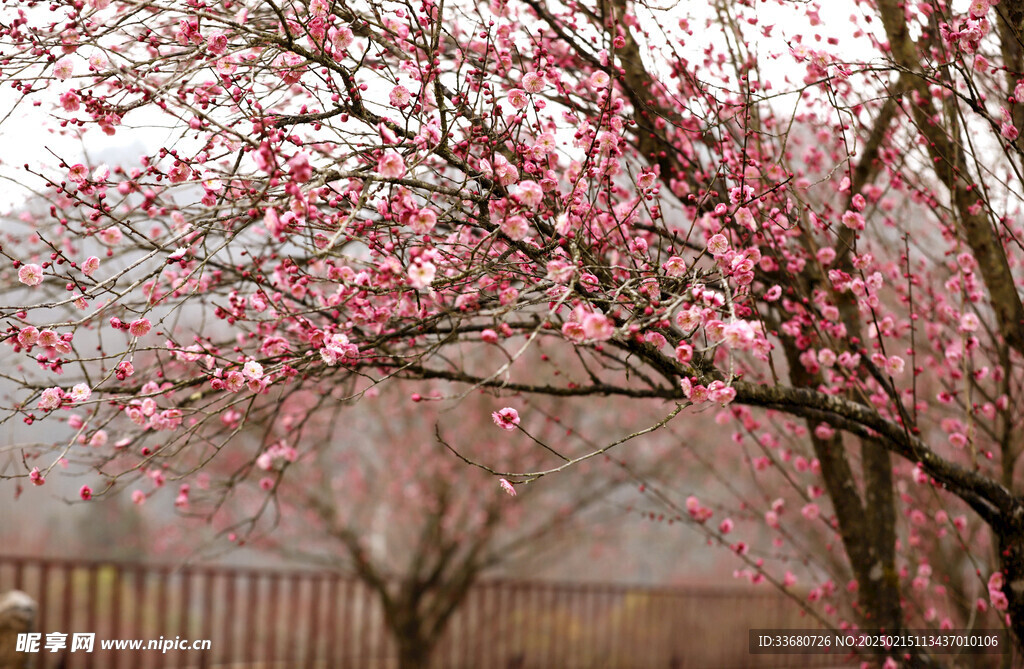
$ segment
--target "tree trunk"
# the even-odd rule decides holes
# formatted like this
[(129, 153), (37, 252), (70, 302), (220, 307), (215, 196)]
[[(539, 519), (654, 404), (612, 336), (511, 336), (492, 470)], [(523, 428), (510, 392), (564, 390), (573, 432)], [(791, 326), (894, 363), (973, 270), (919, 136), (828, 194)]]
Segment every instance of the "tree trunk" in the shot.
[(430, 660), (433, 649), (433, 642), (428, 640), (417, 634), (409, 635), (399, 634), (396, 638), (398, 649), (398, 669), (425, 669), (430, 666)]
[(1010, 617), (1010, 626), (1015, 638), (1010, 641), (1015, 645), (1011, 652), (1018, 654), (1024, 654), (1022, 647), (1024, 636), (1024, 532), (1019, 521), (1006, 528), (999, 528), (998, 532), (1001, 569), (1004, 577), (1003, 592), (1007, 596), (1008, 607), (1006, 612)]
[(428, 631), (429, 625), (424, 621), (422, 613), (417, 607), (402, 606), (394, 610), (388, 625), (394, 637), (398, 651), (398, 669), (425, 669), (430, 666), (430, 662), (435, 642), (434, 638), (428, 638)]

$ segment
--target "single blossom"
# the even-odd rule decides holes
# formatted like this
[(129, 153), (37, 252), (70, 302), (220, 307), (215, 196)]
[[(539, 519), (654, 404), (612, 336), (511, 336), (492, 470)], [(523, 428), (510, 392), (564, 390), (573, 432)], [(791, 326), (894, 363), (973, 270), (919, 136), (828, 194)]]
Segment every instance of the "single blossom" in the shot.
[(746, 207), (741, 207), (736, 210), (734, 216), (735, 222), (739, 225), (753, 232), (757, 230), (757, 223), (750, 209)]
[(507, 407), (492, 413), (492, 419), (496, 425), (505, 430), (514, 430), (520, 422), (520, 417), (515, 408)]
[(528, 103), (528, 98), (526, 93), (524, 90), (516, 88), (510, 91), (507, 96), (508, 101), (514, 109), (522, 109), (526, 107)]
[(589, 79), (589, 83), (596, 88), (604, 88), (610, 83), (610, 77), (606, 72), (599, 70), (592, 74)]
[(302, 183), (309, 181), (312, 177), (312, 167), (310, 163), (308, 154), (301, 152), (292, 157), (287, 163), (290, 174), (295, 181)]
[(666, 276), (677, 278), (685, 275), (687, 268), (684, 260), (677, 256), (671, 256), (662, 266), (662, 268), (665, 272)]
[(406, 168), (404, 160), (401, 154), (393, 150), (386, 150), (378, 162), (377, 167), (377, 172), (383, 177), (387, 179), (401, 179), (405, 174)]
[(437, 219), (437, 215), (435, 211), (428, 207), (419, 210), (412, 214), (409, 220), (409, 227), (417, 234), (426, 234), (430, 232), (436, 224)]
[(30, 286), (35, 286), (40, 284), (43, 280), (43, 270), (41, 266), (37, 264), (26, 264), (19, 268), (18, 275), (19, 281), (24, 284)]
[(977, 330), (980, 326), (980, 320), (976, 314), (972, 312), (962, 314), (960, 321), (960, 330), (963, 332), (972, 332)]
[(519, 179), (519, 172), (517, 167), (511, 163), (503, 156), (499, 154), (495, 158), (493, 169), (493, 173), (501, 185), (508, 186), (516, 183)]
[(239, 392), (245, 385), (245, 378), (242, 373), (235, 370), (233, 370), (225, 374), (224, 383), (224, 388), (231, 392)]
[(865, 220), (862, 214), (852, 210), (848, 210), (842, 215), (841, 220), (842, 224), (848, 228), (855, 230), (860, 231), (865, 229)]
[(88, 60), (91, 70), (102, 70), (108, 65), (108, 61), (105, 55), (101, 52), (96, 52), (91, 55)]
[(403, 109), (409, 105), (412, 98), (411, 92), (404, 86), (398, 85), (393, 88), (389, 95), (389, 100), (391, 105), (399, 109)]
[(584, 317), (582, 323), (583, 333), (586, 339), (598, 341), (606, 341), (612, 338), (616, 329), (613, 321), (603, 314), (591, 313)]
[(539, 184), (532, 180), (523, 180), (517, 184), (516, 198), (523, 206), (535, 209), (541, 205), (543, 201), (544, 193), (542, 188)]
[(678, 345), (675, 350), (675, 356), (678, 362), (685, 364), (691, 362), (693, 355), (693, 348), (689, 343), (683, 342)]
[(94, 272), (98, 269), (100, 262), (97, 256), (90, 256), (82, 265), (82, 271), (86, 276), (91, 277)]
[(216, 55), (222, 54), (227, 50), (228, 40), (226, 33), (222, 31), (217, 31), (209, 35), (207, 42), (207, 50)]
[(504, 478), (499, 478), (499, 484), (504, 491), (511, 496), (516, 496), (516, 491), (513, 485), (509, 481)]
[(529, 72), (524, 74), (521, 81), (522, 86), (525, 91), (532, 94), (541, 92), (545, 86), (544, 78), (535, 72)]
[(525, 217), (517, 215), (504, 219), (500, 225), (501, 231), (514, 241), (520, 241), (526, 237), (529, 232), (529, 223)]
[(81, 383), (73, 386), (68, 396), (72, 402), (78, 403), (87, 400), (91, 395), (92, 389), (87, 385), (89, 384)]
[(708, 240), (707, 248), (709, 252), (716, 257), (723, 255), (729, 250), (729, 243), (725, 236), (721, 234), (716, 234)]
[(72, 76), (74, 69), (73, 61), (69, 58), (66, 57), (59, 60), (54, 64), (53, 71), (55, 77), (60, 80), (66, 80)]
[(428, 261), (417, 261), (412, 264), (408, 271), (409, 282), (412, 287), (418, 289), (428, 288), (435, 278), (437, 269), (435, 265)]
[(62, 389), (58, 387), (51, 387), (42, 391), (37, 408), (44, 411), (54, 410), (60, 407), (64, 398), (64, 393)]
[(263, 367), (258, 361), (251, 360), (244, 363), (242, 372), (245, 377), (251, 380), (257, 380), (262, 378), (264, 373)]
[(130, 334), (135, 337), (142, 337), (148, 334), (151, 330), (151, 322), (146, 318), (142, 318), (131, 322), (128, 329)]
[(20, 330), (17, 338), (20, 345), (26, 348), (35, 345), (38, 340), (40, 334), (37, 328), (33, 326), (26, 326)]
[(109, 246), (114, 246), (123, 240), (123, 234), (119, 228), (115, 227), (109, 227), (100, 231), (97, 235), (102, 243)]
[(82, 164), (76, 164), (69, 169), (67, 177), (69, 181), (76, 183), (83, 183), (88, 177), (88, 168)]

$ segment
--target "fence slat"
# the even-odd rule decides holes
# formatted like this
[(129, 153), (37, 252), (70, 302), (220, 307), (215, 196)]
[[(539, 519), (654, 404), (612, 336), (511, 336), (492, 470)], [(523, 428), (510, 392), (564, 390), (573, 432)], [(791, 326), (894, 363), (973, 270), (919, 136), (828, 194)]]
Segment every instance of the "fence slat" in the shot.
[[(204, 639), (212, 637), (209, 630), (216, 628), (214, 622), (216, 618), (213, 614), (215, 609), (214, 604), (216, 598), (215, 583), (215, 574), (210, 569), (204, 569), (202, 573), (202, 584), (200, 592), (202, 603), (199, 624), (196, 628), (195, 639)], [(199, 651), (198, 661), (200, 669), (207, 669), (212, 663), (212, 647), (210, 651)], [(217, 611), (223, 608), (223, 601), (219, 601), (216, 607)]]
[[(360, 581), (331, 573), (223, 567), (181, 568), (82, 560), (50, 560), (0, 556), (0, 586), (19, 585), (39, 603), (39, 631), (68, 633), (68, 652), (75, 632), (95, 632), (97, 645), (93, 653), (41, 653), (35, 658), (37, 669), (94, 667), (234, 666), (389, 669), (395, 666), (397, 648), (386, 627), (379, 593)], [(787, 666), (788, 657), (747, 655), (745, 629), (770, 626), (800, 628), (808, 625), (787, 598), (775, 592), (748, 588), (656, 588), (492, 581), (476, 583), (436, 644), (432, 667), (518, 669), (590, 667), (652, 669), (713, 666), (765, 669)], [(211, 651), (103, 651), (97, 646), (104, 639), (158, 639), (211, 639)], [(836, 656), (806, 656), (800, 666), (834, 667)], [(999, 656), (978, 656), (975, 667), (998, 667)]]
[[(100, 632), (98, 607), (99, 603), (98, 592), (98, 573), (99, 569), (98, 565), (93, 564), (86, 567), (86, 596), (87, 600), (86, 617), (86, 625), (83, 632), (98, 634)], [(91, 669), (95, 666), (96, 648), (93, 653), (86, 653), (84, 661), (86, 669)]]
[(347, 667), (353, 666), (353, 655), (352, 630), (354, 626), (354, 605), (356, 601), (356, 583), (346, 580), (342, 582), (343, 593), (339, 600), (339, 606), (341, 610), (341, 623), (340, 644), (339, 649), (342, 661), (340, 666)]
[(229, 662), (233, 658), (235, 625), (237, 610), (236, 599), (237, 595), (235, 574), (224, 573), (225, 587), (224, 615), (220, 629), (221, 638), (215, 649), (221, 663)]
[[(191, 604), (191, 588), (192, 584), (191, 575), (191, 571), (184, 568), (181, 572), (179, 603), (180, 607), (175, 636), (179, 635), (183, 638), (188, 638), (189, 620)], [(184, 669), (187, 665), (187, 654), (182, 652), (176, 653), (178, 660), (177, 665), (179, 669)]]
[(303, 618), (301, 605), (302, 597), (302, 582), (299, 575), (294, 574), (289, 578), (287, 587), (289, 592), (288, 605), (288, 615), (284, 632), (284, 642), (286, 658), (297, 658), (299, 649), (297, 632)]
[[(134, 581), (134, 590), (132, 612), (133, 616), (130, 635), (141, 640), (147, 636), (147, 632), (145, 616), (146, 612), (146, 569), (142, 564), (136, 565), (133, 573)], [(136, 669), (141, 669), (148, 664), (146, 661), (148, 653), (137, 652), (132, 654), (134, 662), (132, 666)]]
[(327, 667), (335, 667), (340, 666), (339, 653), (341, 646), (339, 642), (339, 623), (338, 612), (341, 605), (340, 589), (341, 579), (337, 574), (331, 574), (328, 592), (326, 633), (325, 640), (326, 644), (325, 655), (327, 662)]
[(262, 659), (266, 661), (276, 661), (277, 646), (277, 624), (280, 601), (280, 579), (278, 575), (274, 574), (269, 576), (269, 592), (264, 620), (265, 628), (265, 653)]
[[(121, 637), (121, 633), (122, 629), (120, 623), (122, 615), (122, 607), (123, 603), (122, 594), (122, 569), (115, 569), (113, 573), (113, 577), (111, 585), (111, 605), (110, 638), (116, 639)], [(120, 657), (121, 653), (115, 653), (111, 655), (112, 662), (111, 666), (115, 669), (121, 666)]]
[(63, 566), (61, 570), (62, 580), (62, 592), (60, 618), (60, 632), (69, 635), (66, 637), (67, 647), (65, 653), (69, 652), (72, 641), (72, 635), (75, 630), (72, 629), (72, 593), (74, 572), (75, 570), (73, 566), (69, 564)]
[(306, 650), (304, 667), (314, 667), (320, 656), (318, 650), (320, 645), (321, 637), (322, 597), (326, 579), (321, 575), (311, 577), (310, 584), (310, 597), (309, 620), (305, 642)]
[(373, 608), (372, 605), (372, 593), (367, 587), (361, 587), (357, 589), (361, 595), (360, 599), (359, 614), (359, 637), (361, 641), (359, 653), (356, 662), (356, 666), (367, 666), (369, 662), (371, 654), (371, 637), (370, 630), (373, 625), (371, 612)]
[(256, 660), (255, 654), (256, 642), (259, 637), (257, 630), (256, 622), (258, 618), (257, 604), (258, 600), (258, 593), (257, 589), (259, 580), (256, 572), (249, 572), (247, 582), (247, 592), (246, 623), (244, 627), (246, 634), (244, 646), (246, 650), (246, 662), (252, 662)]
[[(157, 570), (158, 582), (156, 629), (157, 637), (171, 631), (168, 629), (169, 611), (169, 582), (171, 575), (168, 569)], [(157, 660), (157, 666), (162, 668), (168, 666), (169, 660), (167, 654), (161, 654)]]

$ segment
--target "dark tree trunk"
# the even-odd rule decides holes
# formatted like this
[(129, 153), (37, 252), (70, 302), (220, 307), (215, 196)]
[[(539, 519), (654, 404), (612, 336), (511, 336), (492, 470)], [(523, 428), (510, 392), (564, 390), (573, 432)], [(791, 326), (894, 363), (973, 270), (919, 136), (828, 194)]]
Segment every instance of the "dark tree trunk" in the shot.
[(1024, 638), (1024, 528), (1021, 521), (1009, 523), (1010, 527), (999, 528), (999, 557), (1004, 580), (1002, 592), (1006, 595), (1008, 603), (1007, 613), (1010, 617), (1010, 626), (1013, 633), (1014, 654), (1019, 657), (1024, 654), (1021, 643)]
[(398, 645), (399, 652), (398, 663), (398, 669), (426, 669), (430, 664), (430, 658), (433, 650), (432, 645), (423, 640), (407, 639), (400, 639)]
[(412, 615), (407, 617), (393, 630), (398, 648), (398, 669), (425, 669), (430, 666), (431, 655), (434, 649), (434, 640), (426, 638), (423, 632), (423, 626), (418, 616)]

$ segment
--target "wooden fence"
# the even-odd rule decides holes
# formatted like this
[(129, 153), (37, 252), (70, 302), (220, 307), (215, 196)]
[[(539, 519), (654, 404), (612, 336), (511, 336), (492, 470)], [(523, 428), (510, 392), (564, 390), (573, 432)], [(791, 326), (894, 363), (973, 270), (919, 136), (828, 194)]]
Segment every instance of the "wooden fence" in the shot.
[[(327, 668), (392, 669), (397, 665), (395, 648), (384, 627), (380, 605), (369, 589), (358, 582), (329, 573), (201, 566), (167, 567), (138, 564), (0, 557), (0, 592), (19, 588), (40, 603), (36, 629), (42, 635), (40, 652), (32, 654), (36, 669), (207, 667), (259, 669)], [(824, 656), (754, 656), (747, 653), (747, 633), (749, 628), (797, 628), (809, 626), (790, 601), (770, 589), (691, 587), (677, 589), (487, 581), (475, 586), (441, 638), (431, 666), (440, 669), (542, 669), (747, 668), (840, 666), (840, 658)], [(210, 640), (210, 650), (101, 650), (102, 640), (161, 639)], [(95, 633), (94, 651), (70, 651), (73, 633)], [(42, 647), (50, 632), (67, 633), (67, 648), (53, 653)]]

